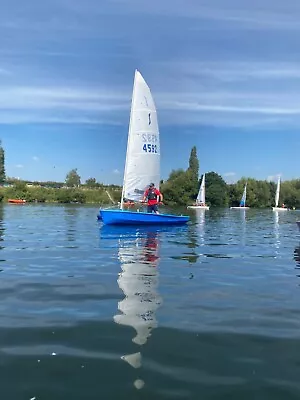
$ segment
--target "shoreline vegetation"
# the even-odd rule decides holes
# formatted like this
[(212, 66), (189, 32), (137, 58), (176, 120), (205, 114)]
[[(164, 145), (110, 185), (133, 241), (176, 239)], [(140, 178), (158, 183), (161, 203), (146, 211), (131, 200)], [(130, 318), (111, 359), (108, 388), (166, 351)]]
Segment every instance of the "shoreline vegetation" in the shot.
[[(23, 199), (28, 203), (97, 204), (101, 205), (116, 204), (121, 201), (122, 187), (117, 185), (107, 185), (97, 182), (95, 178), (88, 178), (83, 185), (76, 169), (72, 169), (66, 176), (65, 182), (32, 182), (6, 177), (4, 164), (5, 158), (4, 151), (0, 143), (0, 202), (6, 202), (10, 199)], [(269, 208), (273, 206), (275, 201), (276, 183), (271, 181), (248, 178), (242, 178), (235, 183), (231, 184), (226, 183), (222, 176), (214, 172), (206, 172), (206, 204), (212, 207), (223, 207), (238, 206), (243, 192), (245, 183), (247, 182), (247, 198), (246, 205), (252, 208)], [(187, 170), (181, 169), (171, 171), (167, 180), (160, 182), (160, 189), (164, 196), (164, 204), (171, 206), (186, 206), (192, 204), (196, 198), (202, 178), (199, 179), (199, 163), (195, 145), (191, 151)], [(293, 209), (300, 209), (300, 178), (288, 181), (281, 181), (280, 204), (284, 203), (286, 207)]]

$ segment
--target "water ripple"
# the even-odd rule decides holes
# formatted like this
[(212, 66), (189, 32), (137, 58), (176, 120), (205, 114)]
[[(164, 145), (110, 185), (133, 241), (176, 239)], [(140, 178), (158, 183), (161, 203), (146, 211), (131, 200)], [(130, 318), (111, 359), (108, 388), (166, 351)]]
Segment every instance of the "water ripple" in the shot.
[(157, 228), (132, 228), (104, 226), (96, 220), (97, 208), (88, 206), (8, 205), (0, 208), (0, 320), (0, 364), (2, 380), (0, 392), (3, 398), (48, 400), (116, 398), (197, 399), (201, 398), (214, 399), (294, 399), (300, 396), (299, 374), (300, 360), (298, 355), (300, 324), (299, 313), (300, 239), (293, 212), (280, 215), (269, 210), (249, 210), (245, 212), (227, 210), (191, 211), (191, 223), (186, 226)]

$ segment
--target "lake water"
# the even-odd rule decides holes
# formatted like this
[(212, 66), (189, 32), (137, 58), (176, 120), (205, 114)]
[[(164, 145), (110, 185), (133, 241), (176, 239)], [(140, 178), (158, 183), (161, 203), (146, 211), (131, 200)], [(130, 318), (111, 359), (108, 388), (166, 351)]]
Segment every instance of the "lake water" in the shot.
[(5, 205), (0, 210), (0, 352), (0, 399), (27, 400), (170, 399), (221, 399), (254, 400), (300, 399), (300, 236), (295, 222), (300, 215), (296, 212), (276, 213), (269, 211), (212, 210), (204, 212), (191, 211), (192, 223), (187, 226), (158, 229), (148, 228), (139, 229), (103, 226), (96, 219), (97, 207), (75, 206)]

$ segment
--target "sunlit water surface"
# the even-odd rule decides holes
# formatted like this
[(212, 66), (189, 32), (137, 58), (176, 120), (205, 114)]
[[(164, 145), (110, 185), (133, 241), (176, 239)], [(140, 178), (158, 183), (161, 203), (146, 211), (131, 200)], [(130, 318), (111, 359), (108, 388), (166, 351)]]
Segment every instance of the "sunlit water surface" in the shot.
[(271, 210), (228, 210), (190, 211), (191, 222), (188, 226), (157, 228), (133, 228), (104, 226), (96, 220), (97, 208), (80, 206), (7, 205), (0, 208), (0, 348), (0, 398), (11, 400), (156, 399), (263, 399), (300, 399), (300, 297), (299, 287), (300, 251), (300, 236), (295, 221), (300, 218), (297, 212), (276, 213)]

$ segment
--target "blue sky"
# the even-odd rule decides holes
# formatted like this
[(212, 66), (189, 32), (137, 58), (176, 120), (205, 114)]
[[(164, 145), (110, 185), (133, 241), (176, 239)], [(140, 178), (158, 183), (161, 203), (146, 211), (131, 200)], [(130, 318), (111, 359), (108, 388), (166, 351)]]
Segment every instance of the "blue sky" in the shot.
[(125, 157), (129, 116), (134, 70), (138, 67), (151, 89), (157, 106), (161, 137), (162, 178), (166, 178), (172, 169), (186, 168), (191, 147), (197, 145), (201, 172), (215, 170), (230, 182), (247, 175), (264, 180), (281, 173), (283, 180), (299, 177), (300, 119), (300, 2), (292, 0), (169, 0), (87, 0), (83, 1), (65, 0), (12, 0), (1, 5), (0, 24), (0, 134), (6, 153), (6, 175), (35, 180), (64, 180), (67, 172), (76, 166), (83, 180), (92, 176), (105, 183), (121, 183)]

